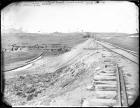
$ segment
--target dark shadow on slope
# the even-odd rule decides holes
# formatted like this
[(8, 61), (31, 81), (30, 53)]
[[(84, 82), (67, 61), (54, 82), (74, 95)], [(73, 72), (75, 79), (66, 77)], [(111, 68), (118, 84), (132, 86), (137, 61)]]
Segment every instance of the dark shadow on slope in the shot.
[[(1, 105), (3, 106), (1, 107), (7, 107), (12, 106), (8, 104), (8, 101), (7, 103), (4, 97), (5, 81), (4, 71), (3, 73), (4, 69), (4, 52), (2, 51), (2, 47), (1, 49), (1, 96), (0, 96), (2, 101), (3, 101)], [(2, 45), (1, 44), (1, 46), (2, 46)]]

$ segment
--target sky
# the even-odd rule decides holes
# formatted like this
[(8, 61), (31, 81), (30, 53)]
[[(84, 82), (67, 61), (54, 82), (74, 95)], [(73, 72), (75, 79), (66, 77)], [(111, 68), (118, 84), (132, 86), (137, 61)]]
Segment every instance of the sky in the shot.
[(36, 33), (40, 32), (41, 33), (62, 32), (82, 32), (80, 31), (89, 32), (107, 32), (128, 33), (137, 33), (138, 25), (138, 7), (134, 4), (130, 2), (115, 2), (89, 3), (83, 2), (85, 3), (52, 3), (51, 5), (45, 4), (45, 2), (34, 3), (32, 2), (21, 2), (19, 3), (13, 3), (6, 7), (1, 11), (1, 24), (2, 32), (8, 32), (9, 29), (18, 29), (23, 31), (24, 32)]

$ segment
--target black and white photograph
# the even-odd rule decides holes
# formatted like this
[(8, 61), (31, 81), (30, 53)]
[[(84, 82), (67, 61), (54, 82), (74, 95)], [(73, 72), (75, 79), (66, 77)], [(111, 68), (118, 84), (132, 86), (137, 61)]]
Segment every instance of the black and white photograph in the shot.
[(12, 2), (1, 10), (1, 72), (3, 88), (3, 102), (13, 107), (130, 107), (135, 103), (139, 96), (139, 8), (135, 3), (127, 1), (50, 1), (24, 1), (20, 2)]

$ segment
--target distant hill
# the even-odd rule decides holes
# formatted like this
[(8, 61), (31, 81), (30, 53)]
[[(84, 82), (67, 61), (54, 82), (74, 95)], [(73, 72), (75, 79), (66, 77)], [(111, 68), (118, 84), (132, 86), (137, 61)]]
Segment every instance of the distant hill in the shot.
[(13, 28), (9, 28), (7, 29), (3, 27), (1, 29), (1, 33), (7, 33), (5, 34), (10, 33), (24, 33), (24, 30), (23, 32), (22, 28), (17, 29)]
[(131, 34), (123, 33), (102, 33), (104, 32), (100, 33), (92, 32), (93, 33), (89, 33), (93, 36), (98, 36), (98, 37), (102, 36), (103, 38), (103, 36), (108, 37), (121, 36), (127, 36)]
[(135, 34), (130, 34), (129, 37), (139, 37), (139, 33), (133, 33)]

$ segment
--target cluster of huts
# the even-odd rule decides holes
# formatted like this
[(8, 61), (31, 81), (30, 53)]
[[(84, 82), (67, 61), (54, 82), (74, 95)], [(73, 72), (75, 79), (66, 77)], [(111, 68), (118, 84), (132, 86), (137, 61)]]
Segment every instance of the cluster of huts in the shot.
[(67, 51), (71, 48), (66, 47), (65, 45), (57, 44), (46, 44), (38, 45), (38, 44), (31, 46), (22, 46), (24, 45), (21, 46), (14, 44), (12, 45), (11, 46), (9, 49), (3, 48), (2, 51), (5, 52), (16, 52), (20, 51), (35, 50), (40, 50), (55, 51)]
[(29, 49), (27, 47), (19, 46), (18, 46), (15, 44), (12, 45), (8, 48), (2, 48), (2, 51), (5, 52), (14, 52), (23, 51), (27, 51)]

